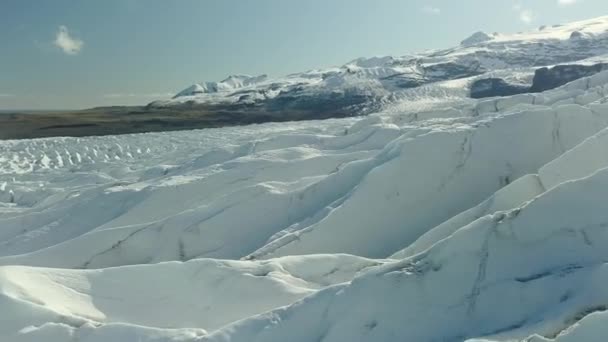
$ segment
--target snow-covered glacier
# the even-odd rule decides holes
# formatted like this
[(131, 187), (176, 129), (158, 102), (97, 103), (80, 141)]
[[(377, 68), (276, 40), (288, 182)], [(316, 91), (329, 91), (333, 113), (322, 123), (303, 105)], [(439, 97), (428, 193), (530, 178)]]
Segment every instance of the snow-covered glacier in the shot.
[[(190, 131), (79, 138), (54, 138), (0, 141), (0, 341), (96, 342), (101, 341), (257, 341), (261, 342), (358, 341), (604, 341), (608, 331), (608, 248), (608, 71), (601, 69), (579, 73), (572, 82), (543, 91), (527, 91), (509, 96), (471, 99), (471, 86), (482, 74), (425, 81), (414, 88), (396, 90), (381, 86), (392, 98), (372, 114), (338, 119), (276, 123)], [(477, 34), (437, 58), (446, 63), (464, 59), (489, 62), (485, 57), (508, 58), (509, 62), (484, 64), (483, 77), (497, 76), (510, 82), (531, 80), (535, 67), (553, 67), (557, 64), (596, 65), (605, 61), (606, 17), (510, 36)], [(272, 83), (267, 77), (234, 76), (224, 82), (196, 85), (172, 101), (229, 98), (232, 92)], [(356, 60), (349, 75), (395, 61), (389, 57)], [(313, 96), (320, 88), (299, 85)], [(573, 53), (566, 47), (588, 46)]]

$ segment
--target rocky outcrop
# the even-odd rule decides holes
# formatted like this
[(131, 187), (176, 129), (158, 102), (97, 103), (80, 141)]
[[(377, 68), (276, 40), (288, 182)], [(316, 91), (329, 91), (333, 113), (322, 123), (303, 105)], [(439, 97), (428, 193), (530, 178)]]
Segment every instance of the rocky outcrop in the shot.
[(490, 78), (486, 79), (481, 79), (474, 82), (471, 86), (471, 90), (470, 97), (475, 99), (491, 97), (502, 96), (509, 96), (528, 92), (530, 88), (529, 86), (521, 85), (514, 85), (508, 83), (502, 79), (498, 78)]
[(578, 65), (574, 64), (562, 65), (558, 65), (550, 68), (544, 67), (536, 70), (531, 86), (511, 84), (499, 78), (488, 78), (476, 80), (471, 86), (470, 95), (471, 98), (482, 98), (508, 96), (525, 93), (537, 93), (557, 88), (568, 83), (581, 78), (591, 76), (600, 72), (608, 69), (608, 63), (599, 63), (591, 65)]
[(531, 92), (540, 92), (556, 88), (570, 82), (583, 77), (587, 77), (602, 71), (608, 69), (608, 63), (600, 63), (592, 65), (560, 65), (549, 68), (546, 67), (536, 70), (532, 85), (530, 89)]

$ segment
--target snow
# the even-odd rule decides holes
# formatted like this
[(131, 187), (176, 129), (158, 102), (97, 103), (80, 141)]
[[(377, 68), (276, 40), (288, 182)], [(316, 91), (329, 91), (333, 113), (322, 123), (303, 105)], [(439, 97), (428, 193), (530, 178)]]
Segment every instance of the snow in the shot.
[(602, 130), (601, 132), (587, 139), (579, 145), (543, 167), (539, 171), (540, 176), (545, 187), (550, 188), (572, 179), (582, 178), (601, 168), (608, 167), (608, 154), (606, 148), (608, 145), (608, 130)]
[[(153, 265), (141, 265), (92, 271), (34, 268), (18, 266), (10, 266), (0, 269), (0, 281), (5, 300), (16, 312), (29, 311), (44, 317), (38, 322), (29, 321), (30, 324), (74, 322), (95, 324), (119, 323), (172, 329), (194, 327), (205, 329), (216, 329), (226, 324), (246, 317), (291, 303), (324, 287), (352, 279), (357, 272), (369, 267), (379, 265), (380, 262), (347, 255), (320, 255), (301, 258), (289, 257), (266, 262), (238, 261), (226, 261), (199, 259), (183, 263), (172, 262)], [(0, 327), (0, 334), (4, 336), (14, 328), (18, 318), (5, 318)], [(157, 310), (161, 304), (163, 310)]]
[(215, 93), (232, 91), (259, 83), (264, 81), (267, 79), (267, 75), (252, 76), (246, 75), (232, 75), (220, 82), (204, 82), (199, 84), (195, 84), (187, 88), (175, 95), (175, 97), (194, 96), (207, 93)]
[[(268, 124), (191, 131), (80, 138), (53, 138), (0, 142), (0, 334), (2, 341), (96, 342), (107, 341), (175, 342), (302, 341), (603, 341), (606, 334), (608, 213), (605, 200), (608, 189), (608, 71), (545, 92), (482, 100), (463, 99), (462, 93), (471, 78), (435, 82), (398, 93), (413, 101), (393, 103), (366, 117)], [(353, 86), (379, 93), (395, 94), (380, 78), (404, 70), (403, 61), (419, 56), (354, 59), (343, 68), (290, 75), (281, 84), (311, 83), (310, 94)], [(515, 44), (532, 57), (539, 52), (538, 43), (552, 38), (567, 46), (572, 30), (583, 32), (583, 38), (601, 41), (608, 19), (600, 18), (524, 34), (492, 36), (490, 40), (457, 48), (447, 57), (457, 59), (502, 44)], [(228, 78), (210, 92), (207, 82), (194, 87), (183, 98), (203, 100), (230, 98), (233, 89), (252, 90), (275, 81), (241, 75)], [(493, 66), (492, 72), (515, 80), (529, 77), (527, 59), (516, 71)]]
[(415, 255), (424, 251), (436, 243), (448, 237), (461, 228), (484, 216), (495, 213), (500, 211), (504, 211), (519, 207), (528, 201), (543, 193), (545, 190), (538, 175), (530, 174), (521, 177), (510, 184), (500, 189), (480, 204), (453, 217), (428, 231), (405, 249), (396, 253), (391, 256), (392, 259), (401, 259)]
[[(467, 126), (440, 128), (416, 138), (409, 137), (393, 141), (373, 164), (373, 169), (359, 181), (357, 188), (341, 204), (319, 223), (284, 236), (274, 244), (278, 247), (263, 252), (264, 257), (300, 254), (341, 252), (379, 258), (387, 257), (403, 246), (409, 245), (431, 228), (474, 205), (506, 184), (508, 179), (516, 179), (528, 173), (536, 172), (541, 166), (608, 124), (607, 117), (599, 119), (584, 110), (566, 111), (559, 108), (555, 111), (544, 110), (518, 113), (483, 122), (476, 127)], [(361, 217), (355, 213), (369, 211), (374, 214)], [(572, 117), (582, 124), (569, 124)], [(386, 182), (386, 179), (398, 179), (398, 182)], [(517, 134), (519, 138), (514, 142), (512, 137)], [(371, 226), (375, 229), (365, 229)]]
[(608, 217), (602, 202), (608, 183), (608, 170), (603, 170), (586, 179), (564, 183), (520, 208), (483, 217), (456, 232), (451, 238), (440, 242), (424, 253), (373, 269), (354, 279), (351, 283), (329, 288), (292, 305), (233, 325), (212, 334), (209, 341), (272, 341), (276, 340), (307, 341), (321, 338), (326, 341), (365, 340), (371, 341), (412, 340), (416, 341), (463, 340), (470, 337), (492, 335), (517, 329), (527, 324), (546, 321), (539, 329), (547, 334), (565, 328), (560, 321), (569, 312), (575, 313), (607, 302), (608, 294), (602, 284), (607, 280), (607, 267), (603, 265), (606, 255), (603, 245), (607, 237), (605, 227)]

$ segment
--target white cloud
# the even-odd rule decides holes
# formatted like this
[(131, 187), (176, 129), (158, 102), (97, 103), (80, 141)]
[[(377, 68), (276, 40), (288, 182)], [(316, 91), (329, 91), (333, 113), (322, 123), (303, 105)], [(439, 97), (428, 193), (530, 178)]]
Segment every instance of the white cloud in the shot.
[(524, 9), (520, 11), (519, 16), (520, 20), (525, 23), (531, 23), (534, 19), (534, 13), (530, 10)]
[(517, 13), (519, 20), (527, 24), (529, 24), (534, 21), (536, 17), (533, 11), (529, 9), (525, 8), (520, 4), (516, 4), (513, 6), (513, 10)]
[(63, 25), (59, 27), (54, 44), (61, 49), (65, 53), (69, 55), (74, 55), (78, 54), (81, 50), (84, 44), (82, 40), (70, 36), (69, 32), (67, 27)]
[(439, 15), (441, 13), (441, 9), (437, 7), (431, 6), (425, 6), (421, 8), (422, 12), (429, 14), (435, 15)]
[(558, 5), (562, 6), (566, 6), (575, 4), (576, 3), (580, 1), (578, 0), (557, 0)]

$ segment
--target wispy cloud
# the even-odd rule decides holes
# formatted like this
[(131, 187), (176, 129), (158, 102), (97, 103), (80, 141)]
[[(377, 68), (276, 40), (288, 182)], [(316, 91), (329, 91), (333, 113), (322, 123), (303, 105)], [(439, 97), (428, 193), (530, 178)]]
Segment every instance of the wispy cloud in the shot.
[(517, 13), (519, 20), (523, 22), (524, 23), (529, 24), (533, 22), (536, 18), (535, 14), (532, 10), (525, 8), (520, 4), (517, 4), (513, 6), (513, 10)]
[(141, 94), (131, 93), (111, 93), (109, 94), (104, 94), (103, 97), (106, 98), (110, 99), (131, 98), (159, 98), (170, 97), (174, 95), (173, 93), (145, 93)]
[(534, 19), (534, 14), (531, 10), (525, 9), (519, 12), (519, 18), (522, 22), (527, 23), (531, 23)]
[(441, 13), (441, 9), (437, 7), (431, 6), (425, 6), (421, 8), (421, 11), (427, 14), (435, 15), (439, 15)]
[(557, 0), (558, 5), (562, 6), (566, 6), (575, 4), (581, 1), (577, 0)]
[(63, 26), (59, 26), (58, 31), (56, 34), (56, 38), (54, 42), (55, 46), (59, 47), (63, 52), (69, 55), (75, 55), (79, 53), (83, 47), (84, 43), (82, 40), (75, 38), (71, 36), (67, 27), (62, 25)]

